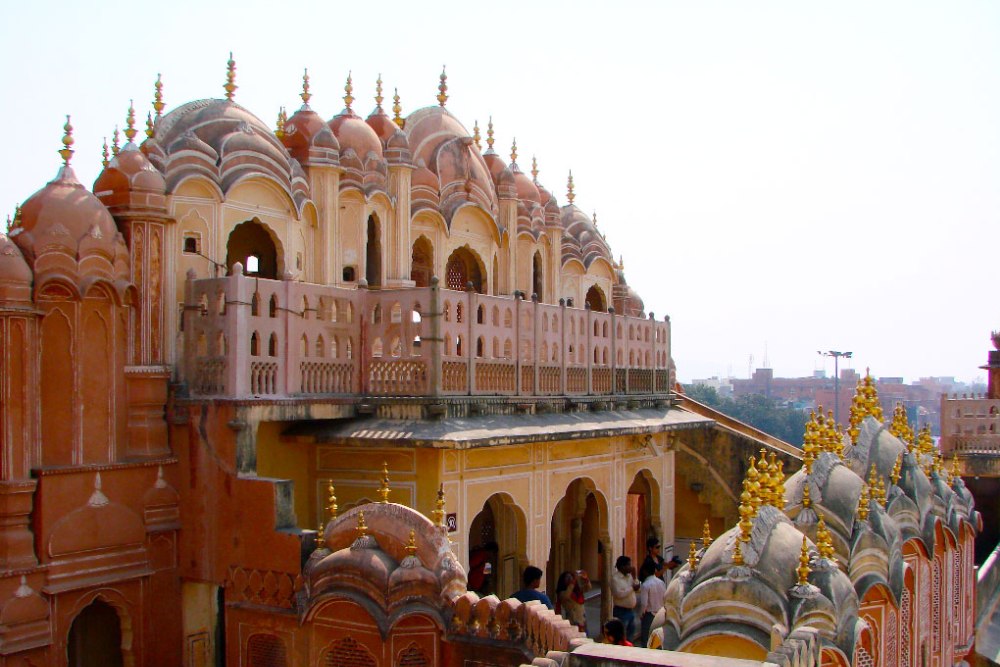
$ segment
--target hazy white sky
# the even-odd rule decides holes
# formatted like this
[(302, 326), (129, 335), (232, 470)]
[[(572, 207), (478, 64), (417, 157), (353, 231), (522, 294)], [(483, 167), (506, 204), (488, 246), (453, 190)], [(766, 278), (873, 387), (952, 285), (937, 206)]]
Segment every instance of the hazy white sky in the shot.
[(329, 118), (341, 110), (344, 78), (352, 69), (359, 113), (371, 110), (375, 77), (381, 72), (389, 93), (398, 86), (405, 112), (434, 103), (441, 64), (448, 64), (450, 108), (469, 128), (493, 115), (502, 154), (516, 136), (522, 167), (538, 155), (541, 181), (565, 203), (566, 170), (573, 168), (578, 206), (594, 211), (616, 255), (623, 255), (628, 278), (658, 317), (671, 314), (675, 358), (681, 380), (720, 374), (746, 375), (751, 354), (760, 366), (765, 352), (777, 375), (804, 375), (823, 365), (816, 349), (853, 350), (856, 366), (880, 375), (982, 377), (991, 328), (1000, 328), (997, 287), (1000, 203), (1000, 3), (962, 1), (716, 2), (537, 2), (225, 3), (179, 0), (169, 3), (35, 1), (4, 8), (0, 27), (0, 92), (0, 210), (6, 214), (56, 174), (64, 113), (74, 117), (77, 174), (89, 186), (99, 173), (101, 139), (122, 123), (131, 97), (145, 119), (156, 74), (162, 72), (168, 109), (189, 100), (221, 96), (229, 50), (238, 62), (237, 101), (271, 124), (280, 105), (297, 108), (302, 67), (310, 68), (314, 109)]

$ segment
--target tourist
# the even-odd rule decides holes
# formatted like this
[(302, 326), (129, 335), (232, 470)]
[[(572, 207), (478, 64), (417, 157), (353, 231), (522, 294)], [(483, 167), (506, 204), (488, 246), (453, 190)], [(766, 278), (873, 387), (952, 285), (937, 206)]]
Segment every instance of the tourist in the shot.
[(626, 637), (630, 638), (635, 635), (635, 616), (634, 609), (636, 605), (636, 593), (641, 586), (635, 577), (635, 569), (631, 562), (630, 557), (622, 555), (616, 560), (615, 569), (610, 578), (610, 585), (613, 601), (613, 616), (622, 622), (626, 631)]
[(645, 647), (648, 642), (652, 623), (658, 610), (662, 608), (666, 591), (666, 585), (653, 568), (651, 564), (644, 563), (639, 573), (639, 578), (641, 582), (638, 598), (637, 614), (640, 620), (640, 634), (639, 645)]
[(660, 576), (663, 580), (665, 584), (669, 584), (674, 572), (683, 562), (679, 556), (673, 556), (670, 560), (666, 562), (665, 566)]
[(545, 604), (549, 609), (553, 609), (553, 605), (549, 597), (544, 593), (537, 591), (541, 583), (541, 578), (543, 574), (542, 570), (534, 566), (529, 566), (524, 570), (522, 578), (523, 584), (522, 589), (514, 593), (512, 597), (524, 603), (531, 601), (539, 601)]
[(492, 586), (491, 575), (494, 564), (497, 560), (499, 546), (494, 540), (484, 545), (476, 546), (470, 552), (468, 582), (467, 589), (477, 592), (483, 598), (490, 593)]
[(657, 576), (662, 577), (667, 563), (661, 554), (661, 545), (660, 540), (654, 536), (647, 539), (646, 546), (647, 554), (640, 568), (640, 572), (644, 566), (651, 566)]
[(625, 626), (621, 620), (617, 618), (609, 619), (604, 625), (603, 628), (604, 643), (612, 644), (622, 646), (634, 646), (631, 642), (626, 639), (625, 634)]
[(560, 575), (556, 590), (555, 611), (568, 620), (586, 634), (586, 621), (584, 604), (585, 600), (584, 593), (590, 590), (591, 584), (589, 577), (584, 570), (579, 570), (575, 573), (567, 570)]

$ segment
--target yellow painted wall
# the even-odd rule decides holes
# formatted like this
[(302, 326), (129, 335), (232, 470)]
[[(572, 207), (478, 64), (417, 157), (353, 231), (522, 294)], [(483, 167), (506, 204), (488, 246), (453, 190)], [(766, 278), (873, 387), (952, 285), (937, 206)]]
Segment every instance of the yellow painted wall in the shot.
[(759, 645), (745, 638), (729, 635), (715, 635), (700, 638), (683, 647), (684, 652), (732, 658), (763, 661), (767, 655), (767, 651)]

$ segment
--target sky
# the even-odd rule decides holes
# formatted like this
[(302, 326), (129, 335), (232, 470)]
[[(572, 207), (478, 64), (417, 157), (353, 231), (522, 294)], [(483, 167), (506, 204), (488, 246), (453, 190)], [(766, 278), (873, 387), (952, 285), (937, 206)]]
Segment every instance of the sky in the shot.
[(352, 72), (357, 111), (370, 112), (376, 76), (381, 72), (389, 97), (397, 86), (405, 113), (435, 103), (439, 72), (447, 64), (450, 110), (470, 128), (492, 116), (502, 155), (516, 136), (522, 168), (537, 155), (541, 182), (564, 204), (567, 172), (573, 170), (577, 206), (598, 215), (598, 223), (649, 311), (671, 317), (674, 355), (681, 381), (716, 375), (742, 377), (765, 362), (780, 376), (800, 376), (833, 366), (817, 350), (853, 351), (852, 366), (877, 376), (982, 378), (992, 329), (1000, 329), (998, 235), (1000, 212), (1000, 3), (990, 1), (727, 1), (509, 2), (233, 3), (180, 0), (170, 3), (36, 1), (5, 7), (0, 25), (0, 128), (0, 217), (55, 176), (65, 114), (71, 114), (76, 139), (73, 165), (81, 181), (90, 186), (99, 173), (101, 143), (124, 118), (131, 98), (142, 120), (150, 108), (154, 79), (162, 72), (167, 110), (190, 100), (222, 96), (229, 50), (238, 64), (236, 101), (272, 125), (280, 106), (297, 109), (303, 67), (309, 67), (314, 109), (328, 119), (341, 110), (345, 75)]

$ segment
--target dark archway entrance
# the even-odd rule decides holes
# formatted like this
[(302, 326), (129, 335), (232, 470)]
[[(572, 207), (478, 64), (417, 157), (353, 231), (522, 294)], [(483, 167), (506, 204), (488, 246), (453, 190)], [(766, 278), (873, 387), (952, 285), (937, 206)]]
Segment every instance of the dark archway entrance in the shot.
[(414, 282), (416, 287), (428, 287), (430, 284), (430, 279), (433, 274), (433, 248), (429, 240), (425, 236), (420, 236), (413, 245), (411, 259), (411, 272), (410, 279)]
[(533, 257), (532, 272), (532, 286), (533, 294), (537, 295), (539, 302), (545, 302), (543, 290), (544, 286), (543, 270), (541, 254), (537, 250)]
[(235, 262), (241, 262), (244, 267), (244, 274), (269, 279), (277, 279), (281, 270), (279, 253), (274, 239), (267, 227), (254, 219), (237, 225), (230, 234), (227, 243), (226, 269), (230, 273)]
[(484, 273), (479, 259), (466, 245), (453, 251), (447, 262), (446, 271), (446, 285), (449, 290), (464, 291), (468, 283), (471, 282), (475, 291), (483, 294)]
[[(470, 524), (469, 539), (469, 590), (475, 590), (483, 596), (496, 593), (501, 599), (507, 598), (520, 588), (520, 574), (528, 563), (525, 549), (527, 534), (527, 524), (523, 513), (510, 496), (504, 493), (498, 493), (491, 496)], [(490, 576), (484, 576), (484, 563), (490, 562)]]
[(374, 214), (369, 216), (367, 226), (366, 261), (366, 266), (365, 277), (369, 287), (376, 287), (381, 285), (382, 266), (381, 231), (379, 221)]
[(69, 633), (67, 650), (68, 656), (68, 666), (73, 667), (123, 667), (121, 623), (116, 610), (110, 605), (100, 600), (96, 600), (81, 611), (73, 622)]
[(607, 301), (603, 292), (598, 286), (592, 285), (586, 293), (585, 302), (593, 312), (607, 312)]

